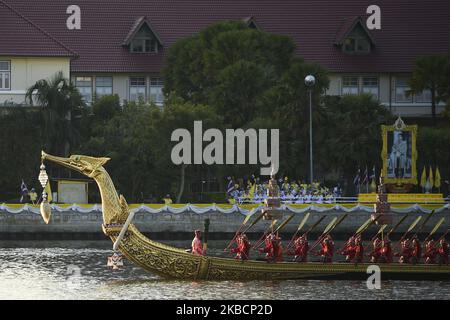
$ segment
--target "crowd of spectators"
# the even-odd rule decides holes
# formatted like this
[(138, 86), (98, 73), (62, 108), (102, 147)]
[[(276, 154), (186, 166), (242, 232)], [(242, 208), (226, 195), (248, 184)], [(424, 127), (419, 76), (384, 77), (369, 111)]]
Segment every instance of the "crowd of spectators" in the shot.
[[(280, 200), (285, 203), (294, 203), (298, 204), (309, 203), (333, 203), (342, 196), (342, 190), (339, 185), (332, 188), (325, 186), (318, 182), (313, 182), (312, 184), (308, 184), (298, 179), (290, 180), (287, 176), (283, 179), (277, 180), (280, 192)], [(228, 177), (227, 189), (228, 201), (233, 204), (254, 203), (263, 203), (267, 196), (268, 179), (263, 180), (253, 176), (247, 180), (241, 179), (236, 179)]]

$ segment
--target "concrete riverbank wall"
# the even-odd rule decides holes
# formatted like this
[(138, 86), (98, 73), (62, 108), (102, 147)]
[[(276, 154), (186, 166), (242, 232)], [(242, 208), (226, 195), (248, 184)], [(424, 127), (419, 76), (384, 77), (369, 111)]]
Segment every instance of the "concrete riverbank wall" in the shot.
[[(25, 211), (17, 214), (0, 211), (0, 240), (19, 240), (24, 239), (31, 240), (72, 239), (76, 240), (91, 239), (105, 239), (102, 230), (102, 213), (99, 211), (84, 213), (74, 211), (60, 212), (53, 212), (50, 223), (46, 225), (39, 214)], [(154, 239), (168, 239), (179, 240), (192, 238), (192, 232), (196, 229), (203, 230), (205, 217), (210, 219), (210, 239), (229, 239), (240, 226), (245, 216), (239, 213), (232, 213), (228, 214), (215, 211), (211, 211), (201, 214), (190, 212), (177, 214), (166, 212), (155, 213), (141, 212), (136, 213), (133, 221), (140, 231)], [(332, 233), (338, 238), (344, 238), (351, 234), (370, 217), (370, 213), (362, 211), (348, 212), (348, 216), (338, 228)], [(303, 230), (305, 230), (322, 216), (327, 216), (316, 230), (320, 233), (333, 218), (342, 216), (346, 212), (340, 211), (327, 211), (326, 213), (312, 212), (308, 221)], [(450, 227), (450, 209), (434, 214), (421, 233), (427, 235), (442, 216), (447, 218), (439, 229), (438, 234), (441, 234)], [(288, 237), (296, 230), (304, 214), (297, 214), (284, 229), (283, 234)], [(401, 225), (397, 233), (403, 233), (418, 216), (423, 216), (422, 222), (427, 214), (420, 212), (409, 213), (408, 217)], [(271, 222), (262, 220), (251, 229), (250, 238), (258, 237), (267, 227)], [(404, 214), (393, 214), (393, 225), (401, 218)], [(376, 233), (378, 226), (371, 226), (366, 235)], [(417, 231), (422, 223), (420, 221), (416, 228)], [(286, 212), (285, 217), (291, 214)]]

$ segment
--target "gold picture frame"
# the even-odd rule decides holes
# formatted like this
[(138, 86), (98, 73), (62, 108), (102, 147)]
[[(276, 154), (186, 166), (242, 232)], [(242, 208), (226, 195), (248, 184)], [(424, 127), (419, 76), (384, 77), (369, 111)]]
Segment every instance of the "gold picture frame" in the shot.
[[(385, 184), (394, 184), (398, 185), (407, 184), (417, 185), (417, 181), (418, 181), (416, 164), (417, 156), (416, 142), (418, 125), (405, 125), (400, 116), (392, 126), (384, 125), (381, 126), (382, 132), (383, 146), (381, 154), (382, 162), (383, 163), (382, 172)], [(401, 144), (406, 145), (406, 153), (395, 153), (396, 147)], [(402, 154), (400, 161), (400, 157), (398, 154)], [(403, 163), (399, 166), (399, 162)]]

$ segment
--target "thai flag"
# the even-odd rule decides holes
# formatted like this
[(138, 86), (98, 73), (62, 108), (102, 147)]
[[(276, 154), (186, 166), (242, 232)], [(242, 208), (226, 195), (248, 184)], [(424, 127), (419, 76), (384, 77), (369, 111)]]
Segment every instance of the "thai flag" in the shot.
[(28, 194), (28, 189), (25, 183), (22, 178), (22, 181), (20, 189), (21, 195), (20, 202), (22, 202), (25, 196), (26, 197)]
[(234, 191), (234, 183), (232, 178), (230, 177), (228, 177), (228, 181), (229, 179), (227, 186), (227, 193), (230, 194)]

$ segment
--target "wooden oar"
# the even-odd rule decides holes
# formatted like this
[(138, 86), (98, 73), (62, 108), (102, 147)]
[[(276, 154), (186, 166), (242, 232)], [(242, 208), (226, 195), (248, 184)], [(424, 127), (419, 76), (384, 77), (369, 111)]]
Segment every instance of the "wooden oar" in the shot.
[(300, 231), (301, 230), (308, 219), (310, 215), (310, 212), (308, 212), (303, 218), (300, 223), (296, 231), (293, 235), (287, 247), (288, 248), (290, 247), (293, 241), (296, 236)]
[(252, 249), (256, 249), (263, 243), (265, 238), (271, 231), (275, 225), (278, 221), (279, 220), (273, 220), (271, 224), (269, 226), (265, 231), (262, 236), (258, 239), (252, 247)]
[(313, 246), (309, 251), (310, 251), (321, 241), (332, 228), (335, 223), (337, 223), (337, 217), (334, 217), (330, 223), (327, 226), (319, 237), (316, 241)]
[(227, 246), (224, 250), (224, 251), (228, 250), (235, 240), (238, 234), (246, 224), (252, 216), (256, 211), (256, 208), (253, 208), (250, 212), (246, 217), (241, 225), (237, 231), (236, 231), (234, 236)]
[(348, 215), (349, 214), (346, 214), (344, 215), (334, 224), (330, 230), (329, 229), (326, 235), (330, 234), (331, 232), (339, 226)]
[(343, 248), (341, 251), (345, 249), (350, 243), (350, 239), (356, 237), (356, 236), (361, 234), (370, 227), (370, 225), (376, 222), (380, 217), (380, 215), (373, 219), (371, 217), (361, 225), (353, 235), (344, 243)]
[(372, 237), (369, 243), (369, 244), (364, 247), (364, 251), (368, 250), (370, 246), (373, 242), (378, 236), (378, 235), (383, 233), (385, 229), (385, 228), (389, 225), (386, 224), (382, 225), (378, 231), (375, 236)]
[(321, 216), (307, 231), (303, 234), (304, 236), (307, 235), (313, 231), (326, 217), (325, 215), (323, 216)]
[(446, 235), (450, 232), (450, 228), (448, 229), (447, 230), (437, 241), (438, 242), (446, 237)]
[(410, 226), (408, 229), (403, 235), (400, 239), (399, 242), (402, 242), (405, 237), (406, 237), (408, 233), (412, 231), (421, 219), (422, 217), (423, 216), (419, 216)]
[(208, 236), (209, 230), (210, 220), (211, 219), (208, 218), (204, 219), (204, 236), (203, 247), (203, 251), (205, 252), (207, 251), (208, 243)]
[[(387, 234), (387, 236), (389, 236), (398, 229), (398, 228), (409, 215), (410, 214), (407, 214), (401, 218), (393, 228), (391, 228), (391, 229)], [(372, 242), (374, 239), (373, 237), (373, 239)]]
[(311, 248), (311, 249), (308, 250), (311, 251), (324, 239), (325, 235), (326, 236), (332, 232), (336, 227), (342, 223), (344, 219), (349, 215), (347, 214), (345, 214), (328, 229), (326, 233), (325, 231), (322, 235)]
[(428, 241), (439, 228), (445, 220), (444, 216), (443, 218), (441, 218), (435, 226), (430, 233), (424, 240), (424, 241)]
[[(263, 242), (265, 237), (273, 227), (276, 224), (277, 220), (274, 220), (272, 223), (263, 235), (255, 244), (253, 247), (254, 248), (258, 248)], [(290, 216), (281, 224), (272, 232), (275, 233), (281, 231), (293, 217), (294, 217), (295, 213)]]
[(274, 230), (274, 233), (279, 232), (291, 221), (295, 214), (295, 213), (291, 215), (288, 218)]
[(429, 219), (434, 215), (435, 211), (436, 210), (432, 210), (432, 212), (427, 216), (426, 217), (423, 222), (419, 229), (420, 230), (417, 230), (413, 236), (418, 235), (424, 228)]

